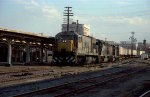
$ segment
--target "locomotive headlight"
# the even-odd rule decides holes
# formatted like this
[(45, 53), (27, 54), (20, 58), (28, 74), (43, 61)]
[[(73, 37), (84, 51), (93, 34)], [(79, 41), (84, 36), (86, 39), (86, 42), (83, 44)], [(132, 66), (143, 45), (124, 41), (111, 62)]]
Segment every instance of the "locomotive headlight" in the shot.
[(63, 42), (66, 42), (66, 40), (63, 40)]
[(1, 40), (5, 41), (8, 39), (4, 38)]
[(41, 43), (39, 42), (36, 44), (41, 45)]
[(50, 46), (52, 46), (52, 44), (47, 44)]

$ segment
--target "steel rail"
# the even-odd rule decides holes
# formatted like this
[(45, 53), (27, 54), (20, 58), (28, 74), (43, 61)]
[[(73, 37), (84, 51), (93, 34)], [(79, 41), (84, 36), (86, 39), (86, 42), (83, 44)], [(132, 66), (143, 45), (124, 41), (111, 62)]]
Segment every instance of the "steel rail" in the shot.
[(149, 95), (150, 97), (150, 90), (149, 90), (145, 92), (141, 95), (138, 97), (149, 97), (146, 95)]
[(98, 86), (105, 84), (108, 82), (121, 78), (125, 78), (123, 77), (128, 76), (130, 75), (141, 71), (145, 69), (146, 69), (146, 67), (138, 70), (136, 70), (132, 72), (121, 75), (116, 76), (118, 77), (112, 77), (114, 78), (107, 79), (98, 83), (96, 83), (92, 85), (85, 87), (77, 89), (74, 90), (66, 93), (55, 96), (53, 97), (69, 97), (75, 94), (77, 94), (82, 93), (97, 87)]
[[(80, 83), (85, 82), (92, 80), (91, 81), (95, 80), (99, 78), (100, 80), (100, 77), (111, 77), (109, 78), (104, 79), (106, 80), (101, 80), (98, 82), (91, 85), (89, 85), (85, 87), (81, 87), (70, 91), (65, 93), (59, 94), (53, 97), (65, 97), (63, 96), (67, 97), (75, 94), (81, 93), (96, 87), (98, 86), (114, 80), (116, 79), (123, 78), (126, 76), (136, 73), (143, 70), (147, 68), (148, 67), (140, 68), (137, 69), (139, 70), (136, 70), (137, 68), (133, 67), (135, 68), (125, 69), (127, 70), (122, 70), (118, 72), (110, 73), (95, 77), (84, 79), (81, 80), (68, 83), (67, 83), (53, 87), (39, 90), (30, 92), (28, 93), (26, 93), (14, 96), (12, 97), (25, 97), (30, 95), (43, 94), (41, 93), (51, 92), (49, 91), (53, 92), (61, 89), (66, 89), (64, 88), (68, 87), (73, 84), (80, 84), (78, 83), (82, 84)], [(116, 77), (112, 77), (112, 75), (114, 76)], [(118, 74), (119, 72), (120, 74), (120, 75)]]

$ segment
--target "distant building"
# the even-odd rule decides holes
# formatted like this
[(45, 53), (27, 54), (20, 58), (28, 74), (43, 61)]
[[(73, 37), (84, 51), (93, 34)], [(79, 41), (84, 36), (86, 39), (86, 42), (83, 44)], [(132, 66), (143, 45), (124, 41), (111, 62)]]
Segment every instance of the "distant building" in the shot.
[(148, 43), (147, 42), (145, 46), (143, 43), (144, 42), (138, 42), (138, 47), (137, 48), (138, 50), (142, 50), (149, 54), (150, 54), (150, 44)]
[[(129, 49), (131, 49), (132, 46), (131, 41), (120, 41), (120, 44), (118, 44), (122, 47)], [(133, 43), (133, 49), (135, 50), (137, 48), (136, 43)]]
[(105, 41), (108, 43), (114, 45), (118, 45), (118, 43), (114, 41)]
[(142, 42), (138, 42), (138, 44), (137, 49), (140, 50), (145, 50), (145, 47)]
[[(79, 33), (77, 34), (89, 36), (90, 34), (90, 25), (82, 24), (78, 24), (78, 26), (76, 22), (71, 23), (73, 24), (69, 24), (69, 31), (73, 31)], [(62, 24), (62, 29), (63, 33), (65, 31), (67, 31), (67, 24)]]

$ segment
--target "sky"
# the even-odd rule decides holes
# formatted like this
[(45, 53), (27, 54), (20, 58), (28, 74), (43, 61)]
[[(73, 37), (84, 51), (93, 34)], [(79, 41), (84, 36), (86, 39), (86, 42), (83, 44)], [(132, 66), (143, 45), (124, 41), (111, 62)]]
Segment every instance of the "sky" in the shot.
[(150, 44), (150, 0), (0, 0), (0, 28), (5, 28), (9, 29), (25, 31), (26, 32), (30, 32), (38, 34), (43, 33), (44, 35), (51, 36), (55, 37), (54, 36), (61, 31), (61, 25), (63, 22), (63, 17), (64, 19), (63, 13), (65, 9), (64, 7), (69, 6), (73, 7), (72, 8), (72, 13), (73, 11), (74, 15), (72, 18), (74, 21), (79, 20), (79, 23), (84, 24), (89, 24), (90, 26), (90, 30), (91, 36), (93, 36), (99, 39), (103, 40), (107, 39), (109, 41), (113, 41), (117, 42), (122, 41), (130, 41), (131, 33), (131, 32), (135, 32), (135, 38), (136, 38), (138, 42), (142, 42), (145, 38)]

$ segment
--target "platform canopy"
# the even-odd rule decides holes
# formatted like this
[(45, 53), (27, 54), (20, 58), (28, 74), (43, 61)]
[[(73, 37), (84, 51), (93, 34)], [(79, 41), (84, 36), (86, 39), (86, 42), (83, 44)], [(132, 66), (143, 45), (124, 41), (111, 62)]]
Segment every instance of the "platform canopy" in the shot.
[(55, 39), (53, 38), (55, 37), (51, 37), (37, 34), (29, 32), (18, 31), (16, 30), (12, 30), (0, 28), (0, 40), (3, 41), (7, 41), (7, 39), (10, 39), (15, 42), (20, 43), (27, 43), (28, 41), (28, 43), (36, 45), (36, 44), (39, 45), (42, 43), (44, 44), (53, 45)]

